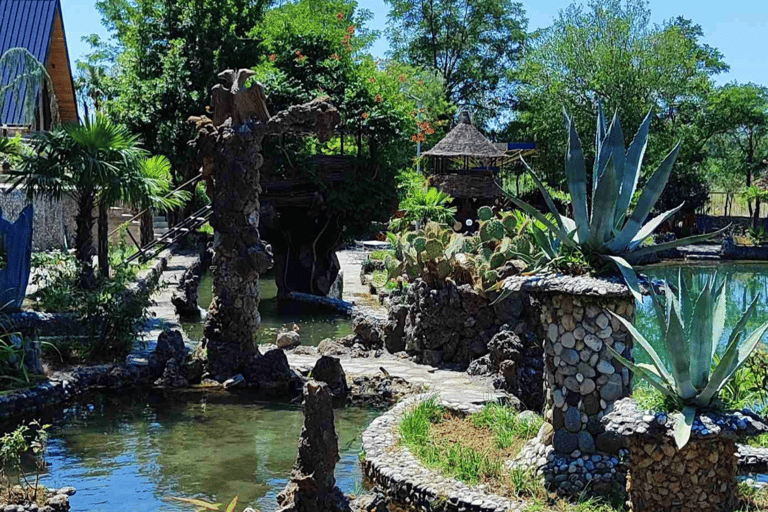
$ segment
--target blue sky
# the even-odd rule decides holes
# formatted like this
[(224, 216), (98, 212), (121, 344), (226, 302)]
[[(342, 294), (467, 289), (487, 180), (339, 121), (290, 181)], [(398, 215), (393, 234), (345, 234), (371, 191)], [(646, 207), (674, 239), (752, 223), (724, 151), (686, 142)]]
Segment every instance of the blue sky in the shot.
[[(725, 56), (725, 60), (731, 67), (730, 72), (717, 77), (718, 84), (736, 80), (742, 83), (752, 82), (768, 86), (768, 3), (763, 0), (734, 0), (715, 2), (711, 0), (650, 0), (649, 5), (653, 15), (653, 21), (658, 23), (679, 15), (689, 18), (703, 27), (705, 42), (719, 49)], [(94, 32), (106, 37), (107, 31), (101, 24), (99, 15), (95, 8), (95, 0), (62, 0), (64, 21), (70, 57), (73, 62), (88, 52), (88, 46), (79, 39)], [(570, 4), (568, 0), (523, 1), (529, 20), (529, 30), (549, 26), (560, 10)], [(370, 27), (381, 30), (385, 28), (388, 7), (383, 0), (358, 0), (360, 6), (370, 10), (375, 14)], [(389, 46), (383, 36), (374, 46), (372, 53), (383, 56)]]

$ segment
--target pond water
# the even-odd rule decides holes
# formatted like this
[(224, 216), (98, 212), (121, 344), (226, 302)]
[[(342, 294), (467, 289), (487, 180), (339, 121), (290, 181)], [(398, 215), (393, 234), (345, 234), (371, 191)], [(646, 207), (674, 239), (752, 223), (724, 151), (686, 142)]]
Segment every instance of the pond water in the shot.
[[(259, 311), (262, 321), (259, 343), (274, 343), (275, 334), (283, 325), (295, 323), (300, 326), (301, 341), (302, 345), (317, 346), (324, 338), (340, 338), (353, 333), (351, 319), (346, 316), (325, 308), (302, 303), (282, 300), (277, 300), (277, 288), (273, 276), (270, 272), (263, 275), (259, 281), (260, 293)], [(205, 273), (201, 279), (198, 291), (198, 304), (203, 310), (207, 310), (212, 300), (212, 277), (210, 273)], [(182, 327), (191, 341), (200, 341), (203, 336), (204, 320), (196, 322), (182, 322)]]
[[(750, 333), (768, 319), (768, 264), (764, 263), (735, 262), (695, 263), (686, 262), (643, 267), (640, 272), (653, 279), (669, 280), (676, 285), (680, 271), (692, 281), (696, 289), (700, 289), (709, 278), (715, 274), (726, 279), (726, 315), (725, 328), (721, 344), (726, 343), (731, 331), (743, 313), (758, 294), (761, 298), (754, 313), (748, 322), (746, 332)], [(662, 342), (662, 337), (652, 309), (651, 297), (646, 297), (642, 305), (638, 306), (636, 317), (636, 327), (659, 352), (665, 352)]]
[[(173, 496), (228, 503), (234, 496), (239, 496), (239, 511), (248, 506), (264, 511), (275, 510), (277, 505), (275, 497), (285, 486), (297, 454), (297, 443), (303, 420), (300, 406), (253, 401), (244, 395), (230, 396), (196, 393), (173, 397), (158, 394), (132, 393), (129, 398), (103, 394), (93, 395), (46, 420), (53, 422), (47, 456), (48, 468), (40, 480), (48, 487), (74, 486), (78, 493), (71, 499), (72, 509), (91, 512), (192, 511), (194, 507), (169, 499)], [(336, 467), (337, 485), (348, 494), (359, 488), (362, 477), (358, 459), (362, 433), (377, 413), (368, 409), (352, 408), (335, 411), (341, 460)]]

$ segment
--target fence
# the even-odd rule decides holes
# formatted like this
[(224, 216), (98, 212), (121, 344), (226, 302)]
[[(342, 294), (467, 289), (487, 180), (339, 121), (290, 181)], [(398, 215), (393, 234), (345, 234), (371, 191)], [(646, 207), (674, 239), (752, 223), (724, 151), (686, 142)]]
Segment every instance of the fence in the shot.
[[(702, 215), (733, 217), (750, 217), (749, 208), (747, 202), (741, 198), (739, 193), (720, 191), (711, 191), (707, 203), (696, 212)], [(761, 205), (762, 210), (766, 210), (766, 205)]]

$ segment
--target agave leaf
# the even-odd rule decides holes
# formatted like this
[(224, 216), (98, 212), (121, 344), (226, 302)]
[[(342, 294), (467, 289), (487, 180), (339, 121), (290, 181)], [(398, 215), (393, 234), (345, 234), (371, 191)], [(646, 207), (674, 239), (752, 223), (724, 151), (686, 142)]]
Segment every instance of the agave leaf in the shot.
[(667, 326), (667, 318), (664, 313), (665, 311), (665, 303), (664, 305), (659, 297), (651, 285), (651, 292), (652, 304), (654, 311), (656, 315), (657, 322), (659, 326), (659, 332), (666, 332)]
[[(682, 204), (677, 207), (667, 211), (655, 217), (650, 221), (645, 224), (630, 242), (628, 248), (631, 252), (641, 245), (646, 239), (650, 237), (657, 228), (665, 221), (680, 210), (684, 204)], [(625, 248), (616, 248), (615, 250), (612, 244), (609, 248), (617, 252), (622, 250)]]
[(718, 344), (723, 334), (724, 330), (726, 315), (726, 295), (725, 278), (720, 286), (717, 296), (715, 307), (713, 314), (712, 331), (712, 335), (713, 343), (711, 349), (711, 358), (713, 359), (717, 350)]
[[(564, 243), (569, 246), (573, 246), (573, 241), (569, 239), (566, 232), (560, 229), (549, 221), (549, 219), (537, 209), (531, 206), (519, 199), (513, 196), (509, 196), (509, 199), (516, 205), (532, 217), (543, 224), (549, 231), (553, 233)], [(557, 218), (559, 219), (559, 214)]]
[(563, 225), (559, 213), (549, 192), (543, 183), (539, 178), (527, 164), (523, 159), (523, 163), (534, 181), (541, 192), (548, 207), (554, 216), (557, 223), (561, 230), (567, 231)]
[(592, 214), (590, 228), (590, 238), (586, 241), (587, 245), (595, 249), (602, 247), (606, 239), (612, 232), (614, 219), (615, 207), (614, 201), (616, 197), (618, 188), (618, 182), (616, 174), (615, 161), (611, 155), (607, 161), (601, 176), (600, 176), (597, 188), (592, 200)]
[(692, 317), (686, 320), (690, 323), (688, 327), (688, 339), (690, 346), (690, 363), (692, 383), (696, 389), (703, 389), (707, 383), (710, 369), (712, 365), (712, 347), (715, 342), (712, 337), (713, 331), (713, 311), (712, 288), (713, 283), (709, 281), (704, 287), (698, 297), (692, 311)]
[(575, 224), (579, 226), (579, 240), (587, 240), (589, 233), (589, 217), (587, 200), (586, 181), (586, 175), (583, 150), (572, 119), (566, 113), (566, 118), (568, 129), (568, 151), (566, 155), (566, 172), (569, 191), (571, 195)]
[(637, 234), (663, 191), (672, 170), (673, 165), (681, 148), (680, 142), (678, 142), (675, 147), (671, 150), (655, 172), (646, 184), (641, 195), (637, 205), (617, 237), (617, 245), (622, 246), (626, 246)]
[(578, 243), (579, 238), (577, 225), (575, 221), (571, 218), (560, 215), (560, 219), (569, 237), (573, 239), (575, 243)]
[(595, 139), (596, 152), (593, 167), (593, 187), (592, 185), (593, 198), (597, 187), (600, 169), (601, 168), (600, 164), (605, 162), (600, 162), (600, 156), (602, 153), (602, 146), (607, 134), (606, 123), (602, 102), (602, 100), (598, 99), (598, 108), (597, 125)]
[(502, 301), (511, 296), (514, 292), (511, 290), (507, 288), (503, 288), (497, 299), (492, 302), (491, 305), (492, 306)]
[(696, 403), (700, 405), (708, 405), (711, 401), (739, 368), (745, 363), (760, 341), (765, 333), (768, 329), (768, 322), (766, 322), (756, 330), (742, 343), (738, 343), (738, 335), (732, 336), (733, 340), (729, 345), (719, 363), (713, 372), (711, 377), (706, 387), (696, 399)]
[(632, 363), (619, 354), (613, 347), (606, 345), (615, 359), (625, 366), (636, 375), (642, 378), (658, 390), (663, 394), (674, 399), (676, 396), (672, 389), (671, 384), (662, 382), (662, 378), (659, 378), (657, 373), (649, 370), (643, 366)]
[(622, 258), (618, 256), (607, 255), (604, 257), (609, 259), (615, 263), (619, 269), (623, 277), (633, 296), (638, 302), (642, 303), (643, 298), (637, 276), (633, 268)]
[(236, 505), (237, 507), (238, 500), (238, 496), (236, 496), (230, 503), (227, 508), (226, 511), (227, 512), (234, 512)]
[(682, 413), (678, 413), (674, 415), (675, 420), (674, 431), (674, 437), (678, 449), (682, 449), (688, 442), (690, 438), (692, 427), (695, 417), (696, 407), (691, 405), (683, 407)]
[[(624, 318), (616, 314), (609, 310), (610, 313), (625, 326), (637, 343), (639, 343), (651, 358), (654, 366), (657, 370), (657, 373), (665, 383), (669, 385), (670, 388), (674, 386), (674, 382), (670, 373), (666, 368), (658, 354), (648, 341), (640, 333), (635, 327), (634, 325)], [(614, 353), (616, 352), (609, 346)]]
[(731, 226), (729, 225), (721, 229), (713, 232), (688, 237), (664, 243), (641, 248), (625, 255), (626, 259), (631, 262), (636, 261), (645, 255), (660, 251), (671, 249), (684, 245), (688, 245), (711, 239), (718, 236), (727, 230)]
[(697, 395), (697, 391), (692, 385), (690, 376), (689, 353), (685, 338), (685, 333), (680, 313), (679, 306), (673, 303), (667, 331), (665, 337), (667, 344), (668, 353), (672, 364), (672, 374), (674, 378), (675, 386), (677, 392), (680, 398), (684, 400), (689, 400)]
[(614, 226), (613, 222), (616, 214), (616, 205), (615, 201), (618, 197), (618, 193), (620, 184), (618, 181), (618, 174), (623, 172), (624, 168), (625, 154), (623, 136), (617, 113), (613, 118), (607, 134), (601, 145), (599, 152), (596, 156), (598, 176), (596, 186), (593, 190), (591, 217), (592, 220), (590, 229), (594, 237), (595, 230), (595, 218), (599, 206), (596, 200), (600, 198), (601, 183), (605, 173), (609, 171), (609, 162), (613, 161), (613, 167), (612, 171), (616, 180), (615, 190), (612, 190), (613, 195), (607, 197), (603, 195), (603, 199), (610, 199), (610, 212), (604, 212), (603, 215), (611, 219), (610, 229), (613, 230)]
[(649, 112), (643, 121), (627, 151), (624, 166), (624, 179), (621, 188), (616, 215), (619, 216), (627, 213), (639, 179), (644, 154), (646, 150), (649, 128), (652, 118), (652, 111)]

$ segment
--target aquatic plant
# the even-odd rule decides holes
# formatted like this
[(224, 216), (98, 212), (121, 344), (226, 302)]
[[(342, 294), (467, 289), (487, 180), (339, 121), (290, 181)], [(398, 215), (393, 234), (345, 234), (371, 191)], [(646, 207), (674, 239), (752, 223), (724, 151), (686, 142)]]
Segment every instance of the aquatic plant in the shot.
[(609, 345), (610, 350), (615, 358), (673, 402), (682, 411), (676, 415), (674, 436), (678, 447), (682, 448), (688, 442), (697, 409), (716, 407), (718, 395), (749, 358), (768, 329), (767, 321), (745, 338), (745, 328), (759, 301), (758, 294), (730, 333), (725, 351), (717, 364), (714, 364), (718, 343), (725, 329), (726, 299), (725, 281), (712, 276), (698, 294), (694, 294), (682, 277), (678, 278), (679, 298), (666, 282), (663, 296), (652, 292), (653, 305), (660, 332), (664, 333), (667, 356), (671, 364), (671, 370), (667, 369), (656, 351), (631, 322), (611, 312), (628, 330), (634, 338), (650, 356), (653, 364), (633, 363), (624, 358)]

